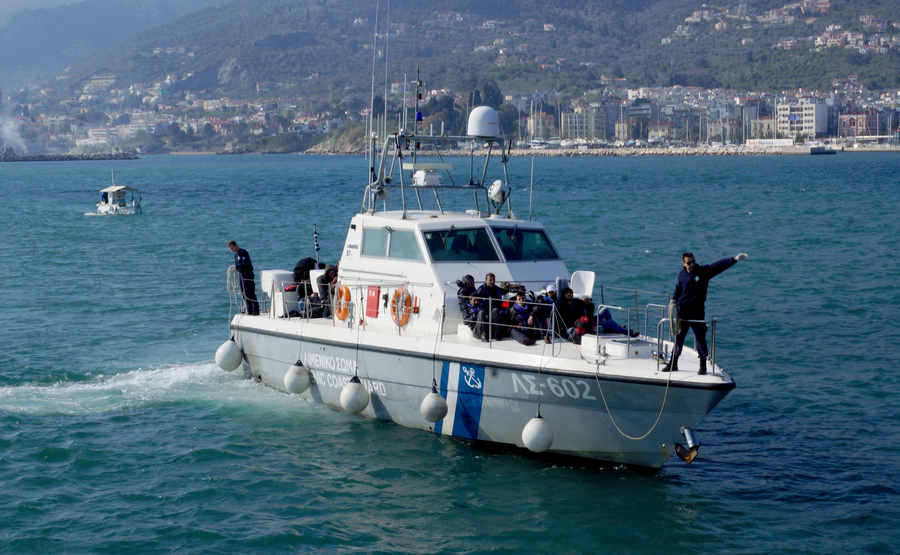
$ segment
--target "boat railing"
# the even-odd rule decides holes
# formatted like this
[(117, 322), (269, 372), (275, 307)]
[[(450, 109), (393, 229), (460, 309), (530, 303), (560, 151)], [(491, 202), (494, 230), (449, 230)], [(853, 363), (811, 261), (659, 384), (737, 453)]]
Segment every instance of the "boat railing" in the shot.
[[(227, 271), (226, 280), (226, 289), (229, 293), (230, 300), (229, 321), (233, 313), (241, 313), (249, 304), (249, 300), (244, 293), (241, 276), (236, 270), (235, 265), (230, 265)], [(269, 312), (269, 304), (264, 295), (256, 295), (258, 300), (261, 312)], [(261, 280), (253, 279), (256, 290), (262, 292), (261, 284)], [(264, 298), (259, 299), (260, 296)]]
[[(668, 350), (669, 344), (674, 344), (677, 335), (672, 328), (674, 322), (670, 322), (668, 314), (668, 304), (648, 303), (642, 307), (625, 307), (599, 304), (594, 318), (605, 308), (625, 313), (626, 330), (637, 329), (631, 326), (632, 321), (638, 324), (643, 315), (644, 328), (640, 333), (648, 340), (656, 343), (656, 348), (653, 352), (653, 356), (659, 366), (665, 365), (668, 361), (670, 354)], [(716, 336), (717, 317), (706, 320), (680, 320), (681, 326), (702, 322), (707, 324), (710, 330), (709, 351), (709, 360), (713, 369), (715, 368)], [(697, 337), (693, 336), (693, 349), (697, 351)], [(654, 331), (650, 326), (651, 322), (656, 322)], [(627, 341), (630, 348), (631, 337), (629, 335)], [(631, 289), (621, 289), (627, 291), (636, 291)]]

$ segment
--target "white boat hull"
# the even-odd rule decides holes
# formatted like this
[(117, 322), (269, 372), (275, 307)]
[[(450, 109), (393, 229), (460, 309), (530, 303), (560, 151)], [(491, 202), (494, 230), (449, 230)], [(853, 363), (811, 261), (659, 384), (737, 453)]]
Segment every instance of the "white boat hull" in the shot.
[[(681, 441), (681, 426), (693, 429), (735, 385), (725, 373), (698, 382), (693, 372), (689, 383), (681, 376), (667, 385), (668, 373), (629, 378), (604, 373), (604, 366), (580, 361), (584, 367), (567, 370), (553, 367), (555, 360), (549, 355), (550, 346), (518, 346), (514, 355), (485, 343), (466, 344), (467, 358), (460, 358), (460, 343), (455, 335), (438, 342), (435, 337), (415, 337), (411, 334), (392, 336), (385, 345), (385, 331), (363, 331), (347, 328), (343, 322), (273, 319), (262, 317), (236, 316), (230, 328), (244, 355), (244, 372), (272, 387), (285, 392), (284, 375), (299, 358), (311, 373), (311, 386), (299, 397), (341, 410), (341, 390), (356, 373), (370, 394), (370, 403), (361, 414), (463, 440), (523, 446), (522, 430), (539, 408), (544, 419), (552, 426), (555, 439), (548, 452), (658, 470), (674, 452), (674, 441)], [(447, 417), (433, 425), (420, 414), (420, 403), (431, 390), (433, 379), (449, 407)]]
[(104, 204), (98, 204), (97, 214), (102, 215), (130, 215), (143, 213), (140, 204), (128, 204), (123, 206)]

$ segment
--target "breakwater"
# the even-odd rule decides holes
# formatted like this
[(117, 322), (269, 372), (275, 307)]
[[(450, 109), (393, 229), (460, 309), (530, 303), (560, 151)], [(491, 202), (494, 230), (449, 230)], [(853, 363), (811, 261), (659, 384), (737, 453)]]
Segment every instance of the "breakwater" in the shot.
[[(781, 147), (685, 147), (669, 148), (643, 147), (639, 148), (629, 147), (620, 148), (564, 149), (513, 149), (509, 152), (509, 156), (519, 156), (554, 157), (558, 156), (579, 157), (602, 156), (744, 156), (779, 155), (788, 153)], [(365, 154), (365, 150), (352, 148), (340, 149), (332, 149), (321, 147), (315, 147), (304, 152), (308, 154)], [(470, 151), (459, 149), (447, 149), (441, 151), (444, 156), (469, 156)], [(484, 150), (475, 150), (479, 154), (483, 154)]]
[(733, 148), (723, 147), (696, 147), (660, 148), (653, 147), (631, 148), (622, 148), (582, 149), (550, 149), (546, 150), (514, 149), (510, 152), (510, 156), (708, 156), (712, 155), (721, 156), (745, 156), (768, 155), (779, 155), (783, 153), (782, 149), (778, 147), (737, 147)]
[(5, 154), (0, 157), (0, 162), (37, 162), (60, 161), (98, 161), (121, 160), (133, 160), (138, 159), (137, 155), (130, 153), (99, 153), (97, 154), (48, 154), (26, 155), (9, 155)]

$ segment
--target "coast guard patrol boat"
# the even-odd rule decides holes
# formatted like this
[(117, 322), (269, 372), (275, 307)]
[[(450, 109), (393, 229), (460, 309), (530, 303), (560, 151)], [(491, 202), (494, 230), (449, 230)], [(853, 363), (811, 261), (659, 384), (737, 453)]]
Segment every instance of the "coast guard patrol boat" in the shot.
[[(465, 138), (398, 133), (386, 136), (380, 160), (370, 156), (370, 176), (359, 213), (352, 217), (342, 253), (331, 317), (315, 318), (297, 314), (292, 271), (263, 270), (261, 284), (268, 310), (255, 317), (238, 313), (229, 322), (230, 339), (217, 350), (216, 363), (226, 371), (238, 370), (272, 387), (327, 406), (463, 440), (492, 443), (656, 471), (675, 453), (690, 463), (699, 448), (693, 430), (736, 384), (713, 360), (709, 374), (697, 375), (697, 352), (685, 347), (680, 372), (663, 372), (679, 320), (661, 305), (643, 307), (645, 331), (638, 338), (616, 334), (584, 335), (580, 344), (559, 338), (526, 346), (510, 339), (481, 341), (462, 320), (457, 299), (457, 280), (468, 273), (479, 279), (490, 271), (501, 282), (523, 284), (535, 292), (550, 283), (569, 283), (578, 295), (592, 295), (594, 272), (569, 272), (541, 223), (517, 219), (510, 206), (506, 176), (507, 146), (500, 137), (497, 112), (482, 106), (472, 112)], [(464, 162), (464, 178), (455, 173), (438, 147), (470, 139), (491, 145)], [(474, 197), (472, 210), (446, 211), (441, 194), (452, 192)], [(229, 290), (240, 307), (240, 289), (230, 276)], [(424, 210), (422, 205), (433, 196), (436, 209)], [(631, 308), (627, 320), (637, 319), (637, 309)], [(390, 200), (399, 208), (387, 210)]]

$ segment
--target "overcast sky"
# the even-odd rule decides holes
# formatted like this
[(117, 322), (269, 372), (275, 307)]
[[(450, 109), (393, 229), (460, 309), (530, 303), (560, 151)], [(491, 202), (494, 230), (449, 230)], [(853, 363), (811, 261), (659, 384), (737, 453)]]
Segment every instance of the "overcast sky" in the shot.
[(23, 8), (43, 8), (75, 3), (80, 0), (0, 0), (0, 19), (1, 19)]

